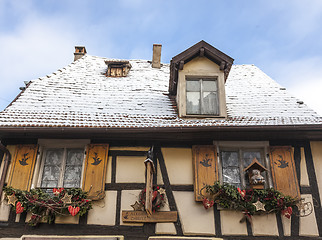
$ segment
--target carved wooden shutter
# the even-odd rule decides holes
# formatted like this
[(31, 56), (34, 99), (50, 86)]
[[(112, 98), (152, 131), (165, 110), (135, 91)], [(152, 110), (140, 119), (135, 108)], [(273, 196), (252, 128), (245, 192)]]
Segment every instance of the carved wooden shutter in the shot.
[(84, 171), (83, 182), (82, 187), (84, 191), (88, 192), (88, 197), (91, 199), (96, 200), (104, 198), (105, 194), (105, 184), (107, 167), (108, 155), (108, 150), (109, 144), (89, 144), (87, 147), (85, 164)]
[(285, 195), (291, 196), (295, 198), (299, 198), (300, 194), (298, 182), (294, 160), (293, 155), (293, 151), (292, 147), (286, 146), (280, 146), (276, 147), (270, 147), (270, 160), (271, 170), (274, 187), (275, 189), (280, 191)]
[(17, 189), (29, 191), (31, 186), (32, 178), (37, 155), (38, 147), (37, 145), (17, 145), (16, 150), (14, 156), (12, 156), (12, 163), (10, 175), (9, 174), (8, 186), (12, 186), (12, 187)]
[[(206, 185), (213, 185), (218, 179), (218, 173), (217, 154), (216, 147), (212, 145), (198, 145), (192, 147), (193, 154), (194, 170), (194, 181), (195, 201), (202, 201), (203, 199), (202, 193), (200, 192), (202, 188)], [(204, 190), (203, 193), (204, 195)]]

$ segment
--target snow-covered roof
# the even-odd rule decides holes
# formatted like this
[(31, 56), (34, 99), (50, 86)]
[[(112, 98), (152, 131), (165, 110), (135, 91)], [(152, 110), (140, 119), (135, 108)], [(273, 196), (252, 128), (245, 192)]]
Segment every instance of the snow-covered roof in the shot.
[(132, 67), (127, 76), (115, 78), (105, 76), (107, 66), (104, 61), (112, 59), (86, 55), (80, 59), (50, 75), (32, 81), (28, 86), (12, 104), (0, 113), (0, 127), (82, 127), (105, 128), (135, 128), (221, 126), (261, 126), (322, 124), (321, 118), (312, 110), (292, 96), (283, 88), (254, 65), (233, 65), (226, 83), (226, 96), (228, 117), (224, 119), (209, 118), (205, 119), (197, 118), (178, 118), (175, 101), (168, 95), (169, 73), (169, 64), (163, 64), (161, 69), (153, 68), (147, 60), (129, 60)]

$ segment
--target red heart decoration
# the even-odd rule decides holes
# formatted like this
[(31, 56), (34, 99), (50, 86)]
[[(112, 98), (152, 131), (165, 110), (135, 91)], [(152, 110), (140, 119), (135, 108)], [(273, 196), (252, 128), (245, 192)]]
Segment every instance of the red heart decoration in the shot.
[(75, 216), (80, 210), (80, 208), (78, 207), (74, 207), (70, 206), (69, 205), (68, 210), (72, 216)]
[(210, 208), (214, 205), (214, 201), (210, 201), (206, 198), (204, 198), (203, 203), (203, 207), (204, 205), (205, 209), (209, 209)]
[(290, 219), (291, 216), (293, 211), (292, 212), (292, 207), (288, 207), (287, 209), (282, 210), (282, 214), (287, 218)]
[(19, 214), (23, 212), (24, 208), (24, 206), (23, 208), (21, 202), (17, 202), (16, 207), (16, 214)]

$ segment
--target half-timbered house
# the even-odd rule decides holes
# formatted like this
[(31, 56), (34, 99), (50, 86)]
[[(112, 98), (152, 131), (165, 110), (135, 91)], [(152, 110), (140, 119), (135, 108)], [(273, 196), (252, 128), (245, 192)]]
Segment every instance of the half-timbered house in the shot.
[[(233, 65), (233, 59), (204, 41), (202, 41), (172, 58), (170, 64), (160, 63), (161, 45), (154, 45), (152, 61), (112, 59), (88, 55), (84, 46), (75, 48), (75, 61), (54, 73), (28, 82), (20, 93), (0, 115), (1, 162), (0, 173), (0, 239), (120, 239), (130, 240), (193, 239), (319, 239), (322, 235), (322, 118), (254, 65)], [(210, 198), (204, 187), (216, 183), (220, 186), (238, 187), (239, 195), (234, 198), (246, 204), (246, 194), (273, 189), (284, 195), (280, 198), (265, 197), (266, 205), (275, 204), (276, 208), (269, 210), (258, 197), (255, 214), (234, 207), (237, 203), (232, 201), (228, 207), (223, 206), (217, 198)], [(60, 195), (62, 190), (80, 188), (89, 194), (82, 202), (90, 202), (93, 208), (80, 214), (78, 199), (68, 199), (71, 195)], [(59, 204), (63, 204), (70, 211), (56, 215), (60, 210), (54, 201), (45, 204), (40, 194), (28, 194), (34, 189), (40, 189), (52, 196), (60, 196)], [(56, 213), (50, 224), (26, 207), (28, 201), (29, 206), (47, 207), (46, 214)], [(286, 195), (298, 201), (292, 212), (285, 212), (283, 203)], [(28, 226), (28, 221), (38, 219), (36, 226)], [(19, 202), (18, 194), (22, 194), (27, 200)]]

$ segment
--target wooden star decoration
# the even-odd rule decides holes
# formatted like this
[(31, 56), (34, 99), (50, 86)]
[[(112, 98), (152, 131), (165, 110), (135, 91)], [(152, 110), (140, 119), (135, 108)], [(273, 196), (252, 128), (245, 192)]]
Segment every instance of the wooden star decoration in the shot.
[(157, 191), (161, 194), (161, 195), (166, 193), (165, 189), (161, 188)]
[(258, 201), (252, 204), (256, 207), (256, 211), (261, 211), (259, 210), (266, 211), (265, 208), (265, 204), (264, 204), (258, 200)]
[(69, 204), (73, 202), (71, 200), (72, 196), (73, 195), (68, 195), (66, 192), (65, 194), (61, 199), (61, 201), (65, 204)]
[(18, 199), (17, 198), (13, 193), (12, 195), (8, 196), (7, 195), (8, 200), (8, 204), (13, 204), (11, 205), (15, 206), (15, 202), (16, 203)]
[(136, 200), (135, 204), (131, 205), (131, 206), (134, 210), (135, 211), (144, 211), (144, 206), (137, 201)]

